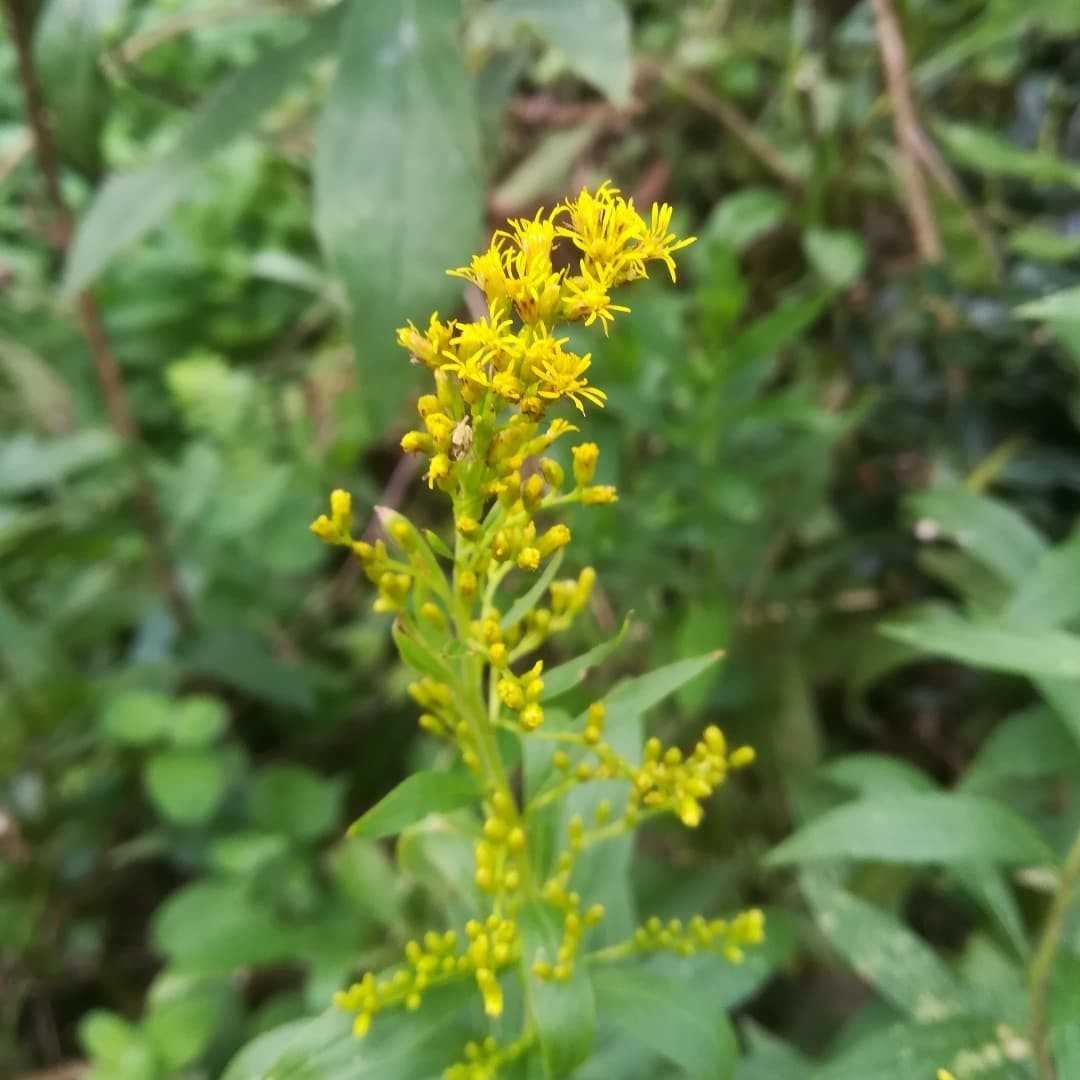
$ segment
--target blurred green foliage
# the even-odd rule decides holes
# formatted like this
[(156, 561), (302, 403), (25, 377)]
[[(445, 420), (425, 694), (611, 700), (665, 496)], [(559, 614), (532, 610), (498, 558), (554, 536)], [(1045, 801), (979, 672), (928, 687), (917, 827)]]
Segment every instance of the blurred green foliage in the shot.
[[(44, 0), (33, 8), (33, 52), (78, 229), (65, 255), (55, 251), (10, 38), (0, 42), (0, 995), (0, 1073), (14, 1076), (81, 1057), (99, 1080), (261, 1078), (291, 1055), (309, 1077), (428, 1077), (471, 1030), (451, 1000), (359, 1047), (325, 1002), (351, 973), (396, 954), (415, 928), (456, 917), (471, 883), (471, 838), (460, 812), (430, 817), (402, 834), (395, 870), (383, 845), (343, 830), (412, 768), (443, 764), (416, 730), (388, 633), (358, 578), (329, 559), (304, 530), (330, 486), (350, 488), (361, 507), (404, 502), (415, 521), (439, 512), (397, 459), (415, 388), (392, 327), (464, 301), (445, 268), (463, 261), (489, 225), (609, 175), (644, 202), (666, 197), (700, 237), (681, 285), (643, 284), (610, 339), (588, 338), (610, 405), (589, 427), (621, 502), (572, 523), (602, 574), (587, 649), (635, 620), (605, 670), (614, 677), (722, 645), (721, 672), (686, 685), (651, 725), (673, 739), (714, 721), (759, 749), (756, 775), (725, 791), (696, 833), (653, 830), (632, 867), (633, 905), (663, 918), (757, 902), (769, 905), (770, 944), (743, 968), (656, 970), (670, 1014), (625, 979), (595, 989), (611, 1020), (578, 1078), (697, 1076), (784, 1080), (1038, 1075), (1032, 1041), (1046, 1024), (1060, 1079), (1079, 1075), (1080, 924), (1067, 904), (1039, 1003), (1042, 928), (1078, 867), (1065, 858), (1080, 824), (1080, 215), (1080, 9), (1073, 0), (911, 0), (897, 4), (921, 127), (919, 167), (945, 257), (917, 257), (872, 1), (496, 0), (249, 4)], [(111, 428), (70, 298), (92, 286), (144, 441), (134, 448)], [(167, 551), (194, 621), (182, 626), (152, 570), (157, 541), (136, 513), (140, 468), (160, 501)], [(712, 1051), (688, 1054), (662, 1032), (703, 1022)], [(733, 1008), (740, 1040), (724, 1041)]]

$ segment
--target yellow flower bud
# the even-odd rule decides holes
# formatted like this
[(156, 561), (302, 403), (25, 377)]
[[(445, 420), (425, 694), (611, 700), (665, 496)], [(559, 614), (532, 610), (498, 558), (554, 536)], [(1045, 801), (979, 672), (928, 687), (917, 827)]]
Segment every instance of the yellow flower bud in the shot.
[(527, 705), (522, 711), (520, 716), (523, 726), (530, 730), (534, 730), (540, 727), (543, 723), (544, 715), (542, 707), (538, 704), (534, 702)]
[(413, 430), (406, 433), (399, 443), (404, 454), (422, 452), (430, 454), (434, 451), (434, 444), (431, 436), (423, 432)]
[(330, 495), (331, 518), (334, 526), (342, 537), (347, 537), (351, 529), (352, 503), (350, 493), (341, 489), (335, 489)]
[(756, 753), (753, 747), (747, 746), (742, 746), (737, 749), (730, 755), (729, 762), (732, 768), (736, 769), (748, 766), (753, 763), (756, 758)]
[(522, 549), (519, 553), (516, 561), (519, 568), (523, 570), (534, 571), (538, 568), (541, 557), (541, 553), (537, 548), (529, 546)]
[(590, 483), (595, 475), (599, 453), (599, 448), (595, 443), (589, 442), (572, 447), (573, 465), (573, 474), (576, 482), (581, 488)]
[(541, 472), (544, 478), (553, 489), (558, 490), (562, 488), (565, 478), (564, 471), (561, 465), (553, 459), (549, 458), (543, 458), (540, 463)]
[(457, 519), (456, 524), (457, 531), (463, 536), (467, 538), (472, 536), (479, 529), (479, 523), (473, 518), (467, 515), (463, 515)]
[(581, 494), (583, 505), (599, 505), (612, 503), (618, 500), (616, 488), (610, 485), (584, 487)]
[(540, 539), (538, 545), (539, 553), (541, 558), (546, 558), (559, 549), (567, 545), (571, 539), (570, 529), (564, 524), (560, 523), (551, 527)]
[(340, 542), (338, 531), (334, 524), (326, 514), (320, 514), (309, 526), (310, 531), (320, 539), (329, 544), (336, 544)]

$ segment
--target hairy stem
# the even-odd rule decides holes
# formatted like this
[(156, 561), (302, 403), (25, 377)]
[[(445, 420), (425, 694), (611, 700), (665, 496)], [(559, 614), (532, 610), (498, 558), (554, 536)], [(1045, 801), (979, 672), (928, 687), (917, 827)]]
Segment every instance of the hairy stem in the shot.
[(1080, 874), (1080, 832), (1078, 832), (1067, 854), (1058, 885), (1029, 970), (1032, 1035), (1038, 1063), (1040, 1080), (1055, 1080), (1055, 1071), (1048, 1044), (1048, 1019), (1047, 1015), (1049, 988), (1054, 962), (1064, 929), (1065, 921)]

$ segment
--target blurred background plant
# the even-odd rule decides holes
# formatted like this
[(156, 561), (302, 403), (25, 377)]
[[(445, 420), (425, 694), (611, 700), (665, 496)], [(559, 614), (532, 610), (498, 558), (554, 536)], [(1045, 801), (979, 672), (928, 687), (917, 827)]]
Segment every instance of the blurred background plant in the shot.
[[(664, 916), (766, 903), (771, 927), (767, 954), (680, 1001), (686, 1025), (714, 1024), (716, 1007), (734, 1009), (740, 1043), (665, 1038), (633, 986), (611, 995), (630, 1035), (607, 1032), (580, 1077), (882, 1078), (1080, 1076), (1080, 924), (1069, 901), (1080, 859), (1080, 551), (1075, 532), (1080, 486), (1080, 10), (1073, 0), (758, 0), (432, 0), (232, 3), (159, 0), (4, 0), (7, 36), (0, 44), (0, 1029), (0, 1073), (125, 1079), (265, 1076), (284, 1046), (280, 1030), (233, 1057), (252, 1036), (322, 1012), (331, 992), (362, 965), (382, 960), (471, 886), (471, 848), (449, 819), (434, 816), (402, 836), (400, 873), (377, 843), (341, 839), (344, 827), (429, 755), (371, 597), (305, 531), (330, 486), (428, 518), (439, 512), (396, 452), (418, 387), (393, 345), (394, 326), (471, 302), (443, 269), (461, 263), (493, 225), (610, 176), (642, 204), (664, 197), (699, 236), (678, 289), (650, 282), (609, 337), (588, 337), (610, 404), (589, 428), (622, 501), (571, 523), (601, 573), (591, 628), (570, 645), (580, 651), (636, 617), (604, 673), (612, 678), (722, 645), (729, 653), (718, 675), (686, 685), (652, 726), (674, 740), (715, 721), (760, 751), (755, 776), (726, 789), (699, 831), (648, 834), (632, 882), (639, 910)], [(338, 1043), (305, 1076), (427, 1077), (446, 1026), (393, 1032), (384, 1059)]]

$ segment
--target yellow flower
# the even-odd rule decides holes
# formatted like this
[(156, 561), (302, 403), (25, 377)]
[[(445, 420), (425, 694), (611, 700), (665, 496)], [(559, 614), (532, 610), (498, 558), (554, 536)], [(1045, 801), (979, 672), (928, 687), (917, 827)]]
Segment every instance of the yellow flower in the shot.
[(397, 342), (410, 353), (413, 359), (424, 364), (430, 368), (437, 368), (444, 363), (444, 352), (449, 344), (456, 325), (455, 320), (445, 323), (440, 322), (437, 311), (431, 316), (427, 331), (421, 334), (411, 321), (396, 331)]
[(526, 377), (538, 381), (537, 392), (541, 398), (552, 400), (568, 398), (583, 415), (582, 398), (600, 407), (604, 405), (606, 394), (600, 389), (590, 386), (584, 376), (591, 364), (591, 354), (579, 355), (562, 349), (568, 338), (555, 339), (546, 334), (540, 334), (529, 344), (521, 364)]
[(669, 231), (673, 208), (667, 203), (659, 204), (654, 203), (651, 210), (651, 219), (648, 232), (637, 252), (638, 257), (643, 261), (650, 260), (658, 260), (665, 263), (672, 281), (676, 281), (676, 270), (673, 253), (688, 246), (696, 241), (696, 237), (688, 237), (680, 240)]
[(609, 293), (610, 284), (597, 274), (591, 266), (583, 263), (581, 276), (567, 277), (563, 283), (562, 315), (570, 321), (584, 321), (586, 326), (600, 319), (605, 336), (616, 312), (627, 313), (631, 310), (625, 306), (612, 303)]
[(507, 295), (507, 269), (501, 241), (496, 237), (485, 252), (475, 255), (468, 266), (447, 271), (448, 275), (462, 278), (476, 285), (485, 295), (490, 305)]

